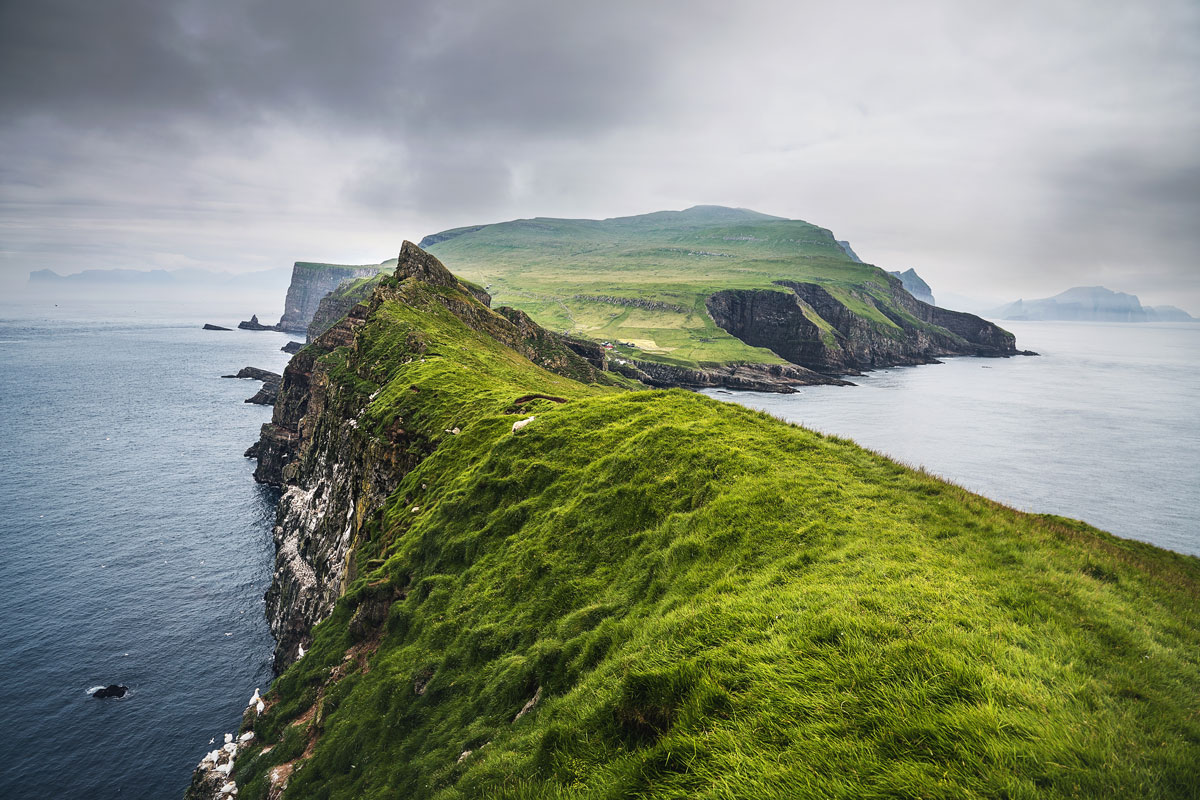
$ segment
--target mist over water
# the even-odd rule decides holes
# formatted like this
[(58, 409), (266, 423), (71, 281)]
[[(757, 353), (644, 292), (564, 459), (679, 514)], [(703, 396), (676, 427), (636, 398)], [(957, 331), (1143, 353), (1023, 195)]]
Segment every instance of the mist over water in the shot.
[[(210, 739), (235, 730), (251, 692), (268, 684), (273, 642), (263, 616), (262, 595), (270, 581), (275, 493), (252, 482), (252, 464), (241, 456), (272, 409), (243, 403), (261, 384), (220, 378), (248, 364), (280, 372), (289, 357), (278, 350), (288, 338), (284, 334), (201, 331), (202, 320), (236, 325), (236, 313), (180, 319), (178, 309), (142, 306), (104, 309), (54, 306), (0, 309), (0, 480), (5, 508), (0, 516), (0, 661), (6, 685), (7, 754), (0, 761), (0, 798), (179, 798)], [(111, 683), (126, 684), (132, 691), (123, 699), (93, 700), (86, 690)]]
[(794, 395), (705, 391), (711, 396), (740, 403), (829, 434), (845, 437), (910, 465), (922, 467), (971, 490), (1023, 510), (1075, 517), (1118, 535), (1186, 553), (1200, 553), (1200, 324), (1106, 324), (1004, 321), (999, 324), (1016, 334), (1019, 347), (1040, 352), (1041, 356), (1004, 359), (952, 358), (939, 365), (881, 370), (854, 379), (855, 387), (806, 387)]

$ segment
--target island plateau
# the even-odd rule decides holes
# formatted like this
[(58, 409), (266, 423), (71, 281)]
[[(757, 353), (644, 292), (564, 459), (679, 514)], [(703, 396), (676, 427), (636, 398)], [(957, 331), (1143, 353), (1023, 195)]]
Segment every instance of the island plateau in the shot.
[(729, 367), (802, 369), (808, 372), (761, 377), (759, 388), (785, 390), (788, 385), (821, 381), (814, 375), (842, 375), (887, 366), (930, 363), (950, 355), (1007, 356), (1018, 353), (1013, 335), (974, 315), (942, 309), (914, 297), (905, 284), (932, 300), (928, 286), (911, 270), (897, 276), (864, 262), (826, 228), (743, 209), (698, 205), (690, 209), (600, 220), (539, 218), (453, 229), (426, 237), (421, 243), (458, 275), (484, 287), (500, 303), (522, 309), (543, 327), (602, 342), (628, 366), (627, 373), (650, 385), (719, 386), (713, 375)]
[[(293, 358), (282, 376), (273, 417), (252, 449), (258, 479), (283, 490), (274, 532), (276, 559), (267, 605), (280, 675), (196, 771), (189, 798), (535, 798), (1188, 797), (1200, 776), (1200, 560), (1121, 539), (1066, 518), (1021, 513), (841, 440), (683, 390), (647, 390), (610, 367), (603, 348), (573, 338), (581, 329), (618, 332), (649, 307), (575, 296), (661, 302), (679, 325), (629, 350), (683, 360), (715, 352), (767, 355), (700, 318), (712, 292), (771, 292), (828, 322), (815, 289), (760, 286), (761, 274), (712, 278), (709, 296), (656, 275), (638, 296), (614, 294), (624, 279), (580, 292), (532, 266), (541, 288), (519, 291), (512, 272), (487, 272), (479, 255), (470, 284), (414, 245), (405, 242), (394, 272)], [(812, 259), (792, 258), (791, 284), (815, 286), (863, 320), (926, 332), (886, 302), (896, 284), (863, 266), (859, 282), (830, 283), (813, 243)], [(495, 307), (482, 282), (558, 323), (549, 331), (524, 310)], [(479, 230), (435, 242), (468, 263)], [(741, 221), (702, 247), (709, 253), (744, 235)], [(679, 262), (693, 258), (699, 243), (678, 241)], [(819, 234), (784, 224), (782, 238)]]

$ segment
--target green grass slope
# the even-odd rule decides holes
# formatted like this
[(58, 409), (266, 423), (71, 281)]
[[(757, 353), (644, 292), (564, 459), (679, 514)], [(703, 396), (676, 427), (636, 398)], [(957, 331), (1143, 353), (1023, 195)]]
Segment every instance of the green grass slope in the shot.
[[(246, 719), (257, 735), (234, 772), (242, 799), (272, 797), (286, 776), (285, 798), (928, 798), (1193, 797), (1200, 782), (1200, 561), (1106, 534), (1071, 520), (1019, 513), (839, 440), (683, 391), (639, 392), (585, 385), (546, 371), (457, 319), (436, 296), (456, 290), (406, 284), (406, 302), (382, 301), (358, 335), (358, 348), (329, 351), (330, 379), (369, 402), (350, 435), (383, 439), (398, 423), (437, 442), (435, 450), (404, 478), (356, 551), (346, 594), (315, 632), (312, 649), (274, 682), (263, 717)], [(513, 415), (515, 401), (536, 392), (566, 401), (534, 400)], [(513, 422), (536, 417), (516, 434)]]
[[(458, 275), (489, 287), (496, 304), (519, 307), (547, 328), (615, 343), (623, 355), (685, 366), (709, 365), (732, 362), (783, 363), (772, 351), (746, 344), (715, 325), (705, 309), (705, 298), (722, 289), (771, 289), (776, 280), (820, 283), (852, 310), (884, 331), (896, 329), (893, 322), (849, 293), (864, 291), (890, 307), (893, 301), (882, 289), (889, 281), (882, 269), (850, 259), (828, 230), (802, 221), (779, 218), (744, 209), (700, 206), (687, 210), (601, 220), (535, 218), (452, 230), (426, 237), (426, 247)], [(618, 302), (624, 300), (646, 301), (650, 308)]]

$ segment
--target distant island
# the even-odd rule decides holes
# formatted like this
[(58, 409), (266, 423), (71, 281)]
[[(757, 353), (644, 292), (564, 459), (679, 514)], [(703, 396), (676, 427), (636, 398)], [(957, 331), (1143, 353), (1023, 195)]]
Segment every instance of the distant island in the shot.
[(465, 281), (478, 286), (500, 304), (518, 308), (547, 329), (601, 344), (626, 376), (653, 386), (707, 386), (787, 392), (796, 384), (829, 382), (830, 378), (888, 366), (926, 364), (953, 355), (1005, 356), (1018, 354), (1012, 334), (976, 316), (934, 307), (928, 285), (912, 270), (894, 274), (861, 260), (848, 243), (821, 226), (740, 208), (702, 205), (682, 210), (596, 220), (541, 217), (450, 229), (427, 236), (419, 243)]
[(985, 316), (1007, 320), (1054, 321), (1132, 322), (1193, 322), (1200, 321), (1176, 306), (1164, 305), (1151, 307), (1143, 306), (1136, 295), (1113, 291), (1101, 286), (1074, 287), (1052, 297), (1027, 301), (1019, 300), (997, 309)]

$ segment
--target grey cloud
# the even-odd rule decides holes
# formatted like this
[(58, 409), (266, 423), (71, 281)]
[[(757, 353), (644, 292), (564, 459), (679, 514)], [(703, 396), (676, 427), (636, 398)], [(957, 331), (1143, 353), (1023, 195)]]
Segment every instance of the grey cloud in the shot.
[(286, 114), (299, 120), (372, 129), (472, 133), (495, 130), (547, 135), (645, 112), (654, 98), (656, 63), (671, 54), (660, 45), (671, 14), (625, 2), (585, 6), (552, 2), (495, 3), (465, 2), (320, 2), (296, 0), (172, 4), (147, 0), (47, 0), (38, 3), (6, 4), (0, 32), (0, 106), (10, 117), (38, 113), (68, 118), (76, 125), (111, 125), (130, 119), (163, 119), (172, 114), (195, 118), (227, 113), (236, 122), (268, 114)]
[(1200, 6), (1190, 0), (884, 3), (570, 2), (230, 0), (43, 0), (0, 3), (0, 220), (5, 274), (55, 266), (58, 253), (87, 253), (93, 267), (200, 263), (238, 269), (301, 258), (382, 258), (398, 240), (454, 225), (531, 215), (616, 215), (709, 202), (748, 206), (827, 225), (885, 267), (915, 267), (933, 282), (969, 294), (973, 284), (988, 285), (1000, 296), (1045, 294), (1102, 277), (1146, 283), (1200, 314), (1196, 186), (1200, 163)]

